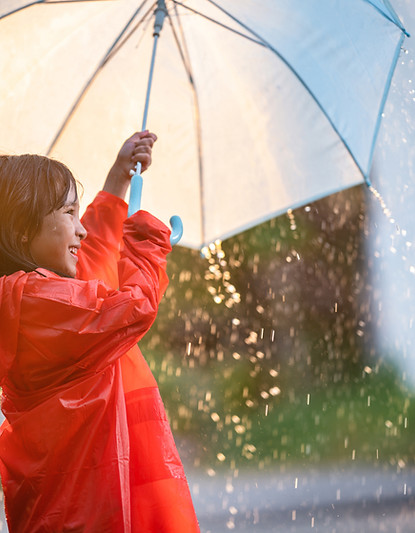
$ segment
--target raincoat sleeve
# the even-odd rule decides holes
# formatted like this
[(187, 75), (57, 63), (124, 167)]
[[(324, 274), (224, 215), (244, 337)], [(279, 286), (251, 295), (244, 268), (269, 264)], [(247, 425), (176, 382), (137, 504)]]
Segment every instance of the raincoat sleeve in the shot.
[[(101, 191), (96, 197), (83, 216), (82, 221), (88, 233), (87, 237), (84, 241), (78, 255), (77, 278), (85, 280), (100, 279), (113, 288), (118, 288), (118, 260), (120, 256), (120, 246), (123, 234), (123, 223), (127, 216), (128, 206), (122, 199), (109, 193)], [(125, 393), (140, 386), (156, 386), (155, 380), (136, 344), (120, 359)]]
[[(87, 281), (62, 278), (42, 269), (29, 275), (24, 288), (21, 307), (21, 331), (25, 342), (31, 347), (24, 351), (27, 357), (33, 357), (33, 361), (22, 361), (22, 365), (28, 373), (35, 372), (40, 380), (53, 367), (61, 369), (67, 367), (76, 371), (91, 368), (97, 371), (120, 357), (144, 335), (155, 319), (160, 299), (169, 281), (165, 272), (166, 256), (171, 249), (169, 240), (170, 230), (162, 223), (144, 211), (140, 211), (124, 222), (124, 245), (118, 265), (119, 290), (114, 290), (100, 280)], [(31, 382), (38, 382), (32, 375)]]
[(118, 288), (118, 279), (117, 266), (120, 255), (120, 246), (123, 234), (123, 222), (127, 218), (128, 206), (121, 198), (101, 190), (97, 195), (93, 202), (89, 205), (82, 219), (82, 223), (87, 231), (87, 235), (78, 254), (77, 278), (85, 280), (100, 279), (114, 288)]

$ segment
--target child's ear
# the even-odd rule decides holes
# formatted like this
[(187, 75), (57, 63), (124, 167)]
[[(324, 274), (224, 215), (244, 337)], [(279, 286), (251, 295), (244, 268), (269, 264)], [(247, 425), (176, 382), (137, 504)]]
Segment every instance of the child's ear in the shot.
[(26, 244), (28, 241), (27, 231), (21, 238), (21, 242)]

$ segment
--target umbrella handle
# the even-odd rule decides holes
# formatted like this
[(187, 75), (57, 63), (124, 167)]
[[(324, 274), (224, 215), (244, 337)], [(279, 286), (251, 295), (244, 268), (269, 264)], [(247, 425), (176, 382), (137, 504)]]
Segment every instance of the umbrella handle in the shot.
[[(138, 162), (135, 170), (130, 172), (133, 173), (131, 180), (130, 195), (128, 211), (128, 217), (140, 210), (143, 183), (143, 179), (140, 173), (141, 171), (141, 164)], [(171, 246), (177, 244), (181, 239), (183, 232), (183, 224), (181, 218), (174, 214), (170, 219), (170, 224), (172, 229), (170, 239)]]
[(130, 184), (130, 195), (128, 209), (128, 217), (140, 210), (141, 206), (141, 202), (143, 183), (143, 179), (140, 173), (141, 169), (140, 163), (137, 163), (136, 171), (132, 170), (130, 172), (132, 176)]
[(170, 219), (170, 223), (172, 230), (170, 238), (170, 242), (172, 246), (178, 243), (180, 240), (183, 234), (183, 224), (181, 218), (177, 215), (173, 215)]

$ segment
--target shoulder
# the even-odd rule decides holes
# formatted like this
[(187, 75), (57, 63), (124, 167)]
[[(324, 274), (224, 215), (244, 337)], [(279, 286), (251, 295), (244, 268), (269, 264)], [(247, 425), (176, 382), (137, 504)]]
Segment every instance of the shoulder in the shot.
[(0, 277), (0, 293), (1, 303), (4, 304), (6, 299), (21, 294), (28, 278), (29, 274), (23, 271), (18, 271), (10, 275), (5, 275)]
[(72, 278), (62, 277), (48, 270), (39, 267), (36, 271), (28, 273), (24, 284), (23, 299), (29, 300), (59, 302), (65, 305), (87, 308), (95, 308), (97, 300), (106, 296), (109, 289), (105, 284), (98, 280), (88, 280), (88, 281)]

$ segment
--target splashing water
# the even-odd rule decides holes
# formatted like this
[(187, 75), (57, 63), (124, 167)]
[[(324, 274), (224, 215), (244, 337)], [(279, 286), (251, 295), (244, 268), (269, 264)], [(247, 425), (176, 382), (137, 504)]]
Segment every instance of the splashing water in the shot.
[(295, 217), (292, 209), (288, 209), (287, 211), (287, 215), (290, 225), (290, 229), (293, 233), (294, 239), (298, 239), (299, 237), (297, 231), (297, 225)]
[(224, 303), (229, 308), (240, 302), (240, 294), (236, 289), (233, 283), (231, 283), (231, 275), (226, 258), (226, 254), (222, 248), (222, 243), (219, 239), (207, 246), (201, 249), (201, 255), (208, 261), (209, 266), (205, 274), (205, 280), (212, 282), (208, 287), (208, 291), (216, 304)]
[(369, 189), (379, 203), (382, 209), (384, 214), (391, 224), (392, 224), (396, 223), (395, 219), (392, 215), (391, 211), (387, 206), (382, 196), (378, 190), (373, 186), (371, 185)]
[[(396, 238), (407, 238), (407, 230), (401, 227), (397, 222), (391, 211), (388, 207), (384, 199), (379, 191), (375, 187), (371, 185), (369, 189), (382, 208), (382, 211), (386, 218), (390, 223), (390, 224), (395, 225), (395, 233), (390, 235), (392, 241), (389, 250), (391, 253), (396, 254), (398, 250)], [(410, 260), (406, 254), (408, 252), (413, 248), (413, 244), (410, 240), (406, 239), (404, 245), (404, 250), (406, 250), (406, 253), (404, 252), (401, 257), (404, 263), (410, 264), (408, 268), (410, 273), (415, 275), (415, 265), (409, 263)]]

